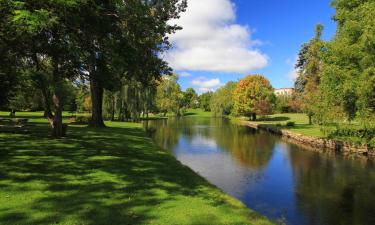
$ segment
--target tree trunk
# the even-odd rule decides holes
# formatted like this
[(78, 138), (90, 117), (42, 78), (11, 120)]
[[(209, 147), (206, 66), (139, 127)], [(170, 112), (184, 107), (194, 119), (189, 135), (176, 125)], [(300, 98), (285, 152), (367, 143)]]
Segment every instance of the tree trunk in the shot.
[(312, 125), (312, 116), (310, 115), (308, 115), (309, 123), (309, 125)]
[(92, 127), (105, 127), (102, 114), (103, 98), (103, 94), (104, 90), (97, 79), (96, 79), (94, 74), (90, 74), (90, 88), (91, 92), (92, 108), (92, 116), (89, 125)]
[(40, 87), (44, 101), (44, 105), (45, 109), (44, 116), (45, 117), (47, 118), (51, 126), (53, 125), (54, 116), (51, 109), (50, 95), (48, 93), (46, 86), (45, 87), (44, 83), (41, 83)]
[[(44, 102), (45, 111), (44, 112), (44, 118), (45, 116), (48, 120), (52, 128), (53, 126), (53, 124), (54, 116), (51, 109), (51, 97), (46, 83), (47, 83), (42, 74), (41, 66), (39, 62), (38, 56), (35, 52), (33, 55), (33, 59), (36, 67), (37, 73), (36, 72), (37, 82), (39, 87), (42, 93), (43, 98)], [(58, 73), (58, 68), (56, 67), (54, 72)], [(57, 74), (56, 74), (57, 76), (59, 75)]]
[(252, 121), (256, 121), (256, 113), (252, 113)]
[(111, 115), (111, 121), (114, 121), (115, 119), (115, 110), (116, 104), (115, 106), (116, 100), (114, 95), (112, 96), (111, 97), (111, 105), (112, 103), (111, 110), (112, 108)]
[(52, 132), (52, 136), (58, 138), (60, 138), (65, 135), (63, 131), (62, 116), (62, 90), (63, 82), (62, 78), (59, 73), (58, 64), (54, 58), (53, 67), (53, 86), (54, 88), (53, 101), (55, 109), (55, 116), (53, 117), (52, 128), (53, 128)]

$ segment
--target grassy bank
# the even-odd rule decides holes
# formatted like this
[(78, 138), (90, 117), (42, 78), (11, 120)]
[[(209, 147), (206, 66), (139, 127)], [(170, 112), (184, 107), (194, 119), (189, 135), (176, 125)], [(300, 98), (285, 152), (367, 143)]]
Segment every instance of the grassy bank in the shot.
[(140, 124), (112, 122), (106, 124), (110, 127), (103, 129), (91, 129), (80, 125), (69, 126), (67, 139), (55, 140), (48, 137), (49, 130), (45, 119), (41, 118), (39, 113), (17, 113), (21, 117), (29, 117), (31, 126), (21, 133), (0, 133), (0, 224), (161, 224), (271, 224), (268, 220), (244, 207), (243, 204), (220, 191), (188, 168), (182, 165), (173, 157), (154, 145), (152, 141), (146, 136)]
[[(321, 130), (329, 130), (333, 131), (338, 128), (334, 125), (328, 127), (324, 127), (314, 124), (310, 126), (307, 115), (303, 114), (293, 113), (285, 113), (283, 114), (276, 114), (268, 116), (264, 118), (260, 118), (256, 121), (249, 121), (250, 123), (264, 125), (270, 127), (289, 131), (294, 133), (312, 137), (323, 138), (349, 143), (354, 146), (361, 147), (367, 145), (374, 148), (374, 141), (369, 141), (366, 136), (363, 137), (351, 135), (338, 135), (334, 133), (324, 132)], [(358, 127), (357, 123), (354, 122), (348, 127), (354, 130), (359, 128)], [(236, 120), (248, 120), (248, 118), (230, 118)], [(288, 126), (289, 122), (293, 122), (293, 126)]]
[(198, 108), (196, 109), (188, 109), (184, 115), (184, 116), (189, 117), (200, 117), (200, 118), (204, 117), (208, 118), (206, 117), (212, 117), (212, 112), (208, 112), (203, 110), (204, 109)]
[[(276, 114), (268, 116), (265, 118), (258, 119), (258, 120), (253, 122), (253, 123), (271, 126), (273, 127), (277, 127), (280, 129), (286, 129), (299, 134), (316, 137), (326, 137), (326, 136), (321, 130), (319, 125), (309, 125), (309, 123), (307, 115), (303, 114), (293, 113), (285, 113), (281, 114)], [(295, 122), (294, 126), (289, 126), (285, 125), (289, 122)]]

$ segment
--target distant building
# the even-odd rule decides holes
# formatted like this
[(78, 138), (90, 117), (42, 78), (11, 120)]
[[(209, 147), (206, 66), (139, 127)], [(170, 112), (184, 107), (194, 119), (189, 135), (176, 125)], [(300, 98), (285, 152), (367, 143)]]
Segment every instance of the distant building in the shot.
[(282, 88), (278, 89), (275, 89), (274, 92), (276, 96), (283, 96), (287, 97), (292, 95), (294, 91), (294, 89), (292, 88)]

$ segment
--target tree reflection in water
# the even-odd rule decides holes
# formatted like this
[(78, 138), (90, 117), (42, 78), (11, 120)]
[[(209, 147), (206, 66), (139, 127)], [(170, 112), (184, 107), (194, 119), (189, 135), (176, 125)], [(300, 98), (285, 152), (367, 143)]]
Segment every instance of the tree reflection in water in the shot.
[[(174, 149), (178, 144), (179, 139), (181, 134), (187, 141), (192, 142), (196, 136), (197, 137), (204, 138), (206, 141), (213, 140), (224, 150), (230, 152), (235, 159), (243, 166), (258, 170), (267, 165), (272, 156), (272, 154), (276, 140), (268, 136), (258, 135), (256, 131), (250, 128), (233, 124), (229, 120), (212, 118), (213, 119), (201, 118), (187, 118), (183, 119), (171, 118), (167, 120), (151, 121), (145, 121), (145, 126), (156, 143), (160, 146), (168, 150)], [(219, 129), (224, 127), (226, 129)]]
[(371, 161), (351, 160), (338, 156), (307, 151), (298, 146), (286, 143), (278, 137), (265, 133), (256, 132), (249, 128), (237, 125), (225, 119), (203, 118), (183, 118), (157, 121), (148, 121), (145, 126), (157, 144), (175, 154), (177, 158), (223, 190), (241, 200), (248, 206), (273, 219), (284, 217), (288, 224), (309, 225), (325, 225), (338, 224), (342, 225), (357, 224), (371, 225), (375, 224), (375, 167)]
[(307, 215), (312, 224), (340, 224), (344, 225), (359, 224), (375, 224), (375, 172), (374, 167), (371, 162), (362, 164), (361, 161), (344, 159), (339, 156), (326, 156), (310, 152), (302, 151), (296, 146), (290, 146), (290, 160), (293, 170), (293, 174), (296, 181), (296, 203), (300, 210)]

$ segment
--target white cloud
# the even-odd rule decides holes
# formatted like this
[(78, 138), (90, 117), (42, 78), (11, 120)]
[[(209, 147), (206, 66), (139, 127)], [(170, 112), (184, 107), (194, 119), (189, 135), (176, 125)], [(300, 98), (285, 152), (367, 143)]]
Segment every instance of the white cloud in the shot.
[(298, 56), (293, 57), (295, 58), (287, 58), (285, 62), (285, 63), (291, 67), (291, 68), (287, 75), (288, 79), (289, 79), (294, 82), (297, 79), (298, 75), (298, 71), (295, 67), (295, 65), (298, 59)]
[(185, 72), (178, 73), (178, 76), (181, 77), (188, 77), (192, 76), (190, 73), (186, 72)]
[(235, 72), (244, 73), (265, 67), (268, 61), (267, 57), (253, 46), (260, 44), (260, 41), (251, 39), (251, 30), (247, 27), (235, 24), (235, 5), (229, 0), (188, 0), (188, 6), (187, 11), (183, 13), (180, 19), (171, 21), (171, 23), (176, 23), (184, 28), (173, 35), (170, 38), (175, 47), (166, 54), (166, 59), (174, 69), (179, 70), (205, 71), (226, 72)]
[(218, 88), (223, 85), (220, 81), (220, 78), (208, 79), (204, 77), (200, 77), (195, 79), (194, 79), (190, 82), (199, 93), (202, 93), (210, 91), (214, 91)]
[(293, 81), (295, 81), (297, 79), (298, 75), (298, 71), (295, 69), (291, 69), (293, 70), (289, 71), (288, 76), (289, 79)]

